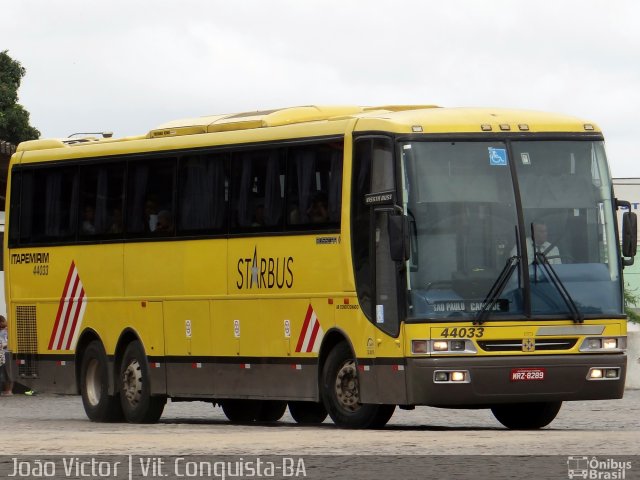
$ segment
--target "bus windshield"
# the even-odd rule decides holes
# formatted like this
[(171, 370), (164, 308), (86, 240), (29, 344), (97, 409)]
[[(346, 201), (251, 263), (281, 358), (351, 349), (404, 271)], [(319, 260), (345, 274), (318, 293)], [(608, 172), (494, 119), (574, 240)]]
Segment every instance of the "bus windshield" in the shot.
[[(614, 210), (608, 169), (602, 141), (586, 140), (543, 140), (537, 141), (485, 141), (409, 142), (401, 144), (403, 163), (403, 203), (409, 219), (411, 238), (411, 257), (409, 261), (410, 316), (414, 318), (476, 318), (483, 310), (493, 318), (530, 316), (601, 316), (622, 314), (621, 290), (616, 251)], [(487, 299), (494, 301), (485, 305)]]

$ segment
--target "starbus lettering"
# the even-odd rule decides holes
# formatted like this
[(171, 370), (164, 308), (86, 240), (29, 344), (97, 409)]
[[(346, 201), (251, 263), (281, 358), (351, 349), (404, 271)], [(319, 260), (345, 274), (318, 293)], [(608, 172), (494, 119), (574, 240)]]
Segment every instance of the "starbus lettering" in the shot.
[(237, 264), (238, 278), (236, 285), (238, 289), (261, 289), (265, 288), (270, 289), (276, 288), (280, 289), (287, 288), (292, 288), (294, 281), (294, 277), (292, 268), (294, 259), (291, 257), (262, 257), (258, 255), (256, 246), (252, 258), (239, 258)]
[(31, 253), (11, 254), (11, 264), (31, 264), (35, 263), (40, 264), (49, 264), (49, 253), (42, 252), (40, 253)]

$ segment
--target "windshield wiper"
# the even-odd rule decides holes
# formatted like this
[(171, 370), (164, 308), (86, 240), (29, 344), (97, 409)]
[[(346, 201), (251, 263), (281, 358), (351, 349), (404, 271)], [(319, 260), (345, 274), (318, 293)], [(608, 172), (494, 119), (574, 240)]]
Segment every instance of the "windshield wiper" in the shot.
[(534, 269), (534, 280), (537, 281), (537, 265), (541, 264), (548, 277), (571, 312), (574, 323), (584, 323), (584, 316), (580, 311), (569, 293), (546, 256), (546, 253), (537, 251), (536, 244), (534, 223), (530, 224), (531, 229), (532, 245), (534, 252), (534, 259), (533, 263)]
[(520, 261), (520, 255), (516, 255), (509, 258), (502, 270), (489, 291), (483, 302), (482, 308), (478, 312), (473, 323), (475, 325), (480, 325), (485, 322), (490, 312), (494, 307), (508, 282), (515, 269), (517, 268)]
[(544, 253), (540, 252), (535, 252), (534, 261), (535, 265), (540, 264), (550, 280), (571, 312), (574, 323), (584, 323), (584, 316), (579, 310), (575, 302), (569, 293)]

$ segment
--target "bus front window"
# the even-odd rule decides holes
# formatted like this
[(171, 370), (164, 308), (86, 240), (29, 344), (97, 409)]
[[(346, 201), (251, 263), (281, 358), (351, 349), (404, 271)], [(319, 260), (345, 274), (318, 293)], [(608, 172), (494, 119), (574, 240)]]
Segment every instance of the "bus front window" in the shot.
[[(505, 268), (516, 244), (518, 220), (506, 145), (499, 142), (414, 142), (402, 145), (405, 181), (405, 207), (413, 234), (412, 256), (410, 262), (409, 287), (411, 291), (411, 317), (474, 317), (482, 309), (483, 301)], [(517, 315), (523, 313), (523, 296), (518, 267), (511, 271), (491, 313)]]
[(566, 314), (570, 307), (539, 265), (532, 260), (537, 252), (544, 254), (569, 294), (579, 312), (584, 315), (621, 314), (622, 310), (614, 225), (614, 218), (609, 174), (602, 142), (584, 141), (513, 141), (513, 156), (518, 175), (524, 222), (527, 233), (526, 243), (531, 291), (531, 308), (533, 314)]
[[(488, 313), (491, 318), (519, 316), (539, 316), (574, 317), (622, 314), (622, 308), (610, 181), (602, 142), (558, 140), (554, 141), (473, 142), (412, 142), (401, 145), (404, 177), (404, 204), (411, 226), (412, 255), (409, 262), (410, 316), (416, 318), (448, 318), (475, 319)], [(484, 302), (491, 291), (495, 302), (487, 313)], [(522, 210), (518, 213), (514, 185), (518, 185)], [(510, 166), (517, 172), (518, 181), (513, 183)]]

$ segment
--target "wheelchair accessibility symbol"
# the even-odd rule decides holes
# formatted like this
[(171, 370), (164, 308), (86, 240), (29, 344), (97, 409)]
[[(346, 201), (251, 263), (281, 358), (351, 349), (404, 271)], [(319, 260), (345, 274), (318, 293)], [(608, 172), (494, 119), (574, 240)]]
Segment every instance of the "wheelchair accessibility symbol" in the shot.
[(490, 165), (495, 166), (507, 166), (507, 154), (506, 149), (500, 148), (488, 147), (489, 155)]

